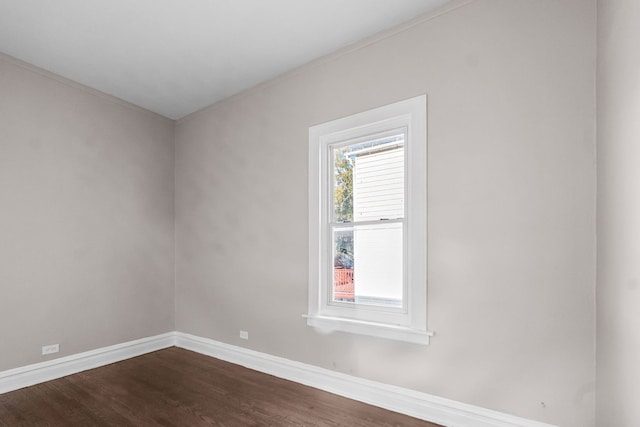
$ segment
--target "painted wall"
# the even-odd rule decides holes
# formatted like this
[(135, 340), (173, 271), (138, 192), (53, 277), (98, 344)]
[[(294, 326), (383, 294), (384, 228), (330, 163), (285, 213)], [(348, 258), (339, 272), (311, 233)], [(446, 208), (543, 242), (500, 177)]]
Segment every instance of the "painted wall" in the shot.
[(635, 0), (610, 0), (598, 2), (598, 182), (598, 254), (597, 371), (597, 425), (628, 427), (640, 425), (640, 407), (637, 402), (640, 391), (640, 370), (637, 365), (640, 358), (640, 255), (640, 132), (640, 53), (636, 42), (640, 37), (640, 3)]
[[(173, 122), (6, 57), (0, 57), (0, 371), (173, 330)], [(60, 343), (60, 354), (41, 357), (41, 346)]]
[[(476, 0), (438, 16), (425, 17), (415, 24), (353, 46), (179, 121), (176, 126), (176, 324), (177, 330), (340, 371), (566, 427), (594, 426), (595, 332), (595, 0)], [(307, 311), (307, 185), (308, 127), (423, 93), (428, 94), (429, 176), (429, 326), (436, 334), (429, 348), (340, 333), (323, 335), (308, 327), (301, 316)], [(239, 330), (249, 331), (249, 341), (239, 340)]]

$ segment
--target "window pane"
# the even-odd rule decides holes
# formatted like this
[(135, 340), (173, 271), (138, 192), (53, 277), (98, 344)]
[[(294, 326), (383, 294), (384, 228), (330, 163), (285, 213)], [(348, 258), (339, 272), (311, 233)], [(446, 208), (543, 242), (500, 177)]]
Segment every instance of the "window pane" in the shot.
[(333, 235), (334, 248), (333, 251), (333, 277), (332, 300), (335, 301), (355, 302), (354, 285), (354, 233), (352, 228), (339, 228), (334, 230)]
[(375, 220), (404, 218), (404, 198), (405, 192), (404, 169), (404, 132), (380, 138), (374, 138), (344, 146), (336, 147), (332, 149), (333, 168), (334, 222), (370, 221)]
[(333, 154), (334, 188), (334, 222), (349, 222), (353, 220), (353, 159), (349, 154), (349, 147), (335, 148), (332, 150)]
[(403, 231), (401, 223), (382, 223), (373, 225), (334, 228), (333, 232), (334, 252), (332, 300), (369, 305), (384, 306), (400, 308), (403, 304)]

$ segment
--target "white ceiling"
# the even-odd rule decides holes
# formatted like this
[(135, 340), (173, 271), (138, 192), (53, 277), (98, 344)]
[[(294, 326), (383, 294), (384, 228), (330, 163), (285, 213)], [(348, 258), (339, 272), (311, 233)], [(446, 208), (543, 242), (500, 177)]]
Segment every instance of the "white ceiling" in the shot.
[(0, 51), (19, 59), (171, 118), (176, 119), (338, 49), (403, 22), (443, 4), (448, 0), (0, 0)]

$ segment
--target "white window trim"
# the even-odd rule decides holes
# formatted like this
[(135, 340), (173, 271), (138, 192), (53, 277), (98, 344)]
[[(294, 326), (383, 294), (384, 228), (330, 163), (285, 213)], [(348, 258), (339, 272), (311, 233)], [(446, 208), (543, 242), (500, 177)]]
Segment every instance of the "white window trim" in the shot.
[[(308, 325), (323, 330), (348, 332), (427, 345), (433, 333), (427, 330), (427, 185), (426, 94), (315, 126), (309, 129), (309, 305), (306, 316)], [(326, 299), (322, 294), (329, 282), (326, 267), (329, 254), (327, 232), (329, 211), (328, 190), (329, 181), (328, 148), (330, 144), (406, 126), (407, 138), (405, 145), (405, 178), (407, 182), (406, 229), (405, 233), (407, 288), (405, 311), (395, 317), (382, 309), (379, 316), (371, 316), (372, 309), (365, 310), (354, 307), (328, 306)], [(366, 311), (367, 316), (358, 316)]]

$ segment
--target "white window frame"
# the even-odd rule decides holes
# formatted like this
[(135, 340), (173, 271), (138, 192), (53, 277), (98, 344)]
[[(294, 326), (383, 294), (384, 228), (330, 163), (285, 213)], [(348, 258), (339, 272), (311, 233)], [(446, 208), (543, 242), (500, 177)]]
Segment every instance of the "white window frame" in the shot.
[[(311, 127), (309, 133), (309, 300), (307, 325), (323, 330), (340, 331), (428, 345), (432, 333), (427, 330), (427, 149), (426, 94), (416, 97)], [(329, 272), (333, 266), (331, 250), (332, 244), (329, 235), (333, 192), (330, 148), (364, 137), (380, 134), (395, 129), (405, 129), (404, 149), (405, 153), (405, 214), (403, 222), (404, 265), (405, 279), (403, 305), (401, 309), (380, 308), (351, 303), (333, 303), (329, 296), (333, 281)]]

